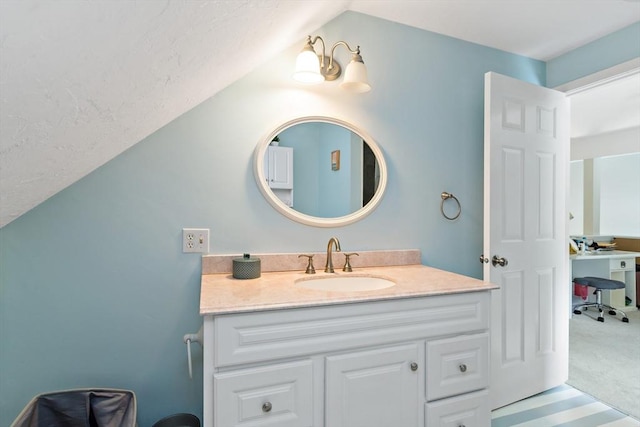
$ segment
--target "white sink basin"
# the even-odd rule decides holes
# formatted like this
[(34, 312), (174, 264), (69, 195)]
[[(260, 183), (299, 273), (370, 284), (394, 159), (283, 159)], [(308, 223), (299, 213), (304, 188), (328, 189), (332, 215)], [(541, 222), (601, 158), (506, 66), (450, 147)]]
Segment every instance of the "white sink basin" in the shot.
[(299, 279), (297, 282), (298, 285), (309, 289), (326, 291), (341, 292), (358, 292), (376, 290), (392, 287), (396, 284), (391, 280), (379, 277), (365, 276), (348, 276), (330, 276), (311, 279)]

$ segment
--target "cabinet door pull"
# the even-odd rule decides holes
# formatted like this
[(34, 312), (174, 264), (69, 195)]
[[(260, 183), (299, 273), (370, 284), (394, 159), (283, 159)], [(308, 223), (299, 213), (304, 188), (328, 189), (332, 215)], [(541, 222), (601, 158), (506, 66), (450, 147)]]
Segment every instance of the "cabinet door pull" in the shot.
[(418, 369), (418, 364), (416, 362), (412, 362), (410, 366), (411, 370), (413, 371), (417, 371)]
[(272, 404), (269, 402), (267, 402), (262, 405), (262, 411), (265, 412), (270, 412), (272, 408)]
[(459, 367), (460, 371), (464, 373), (465, 372), (467, 371), (467, 367), (466, 364), (460, 364)]

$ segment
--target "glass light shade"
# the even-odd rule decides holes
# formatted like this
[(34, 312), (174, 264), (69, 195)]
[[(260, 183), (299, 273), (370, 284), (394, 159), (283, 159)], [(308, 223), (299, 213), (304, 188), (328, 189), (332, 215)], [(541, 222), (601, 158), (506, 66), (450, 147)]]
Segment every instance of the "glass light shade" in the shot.
[(323, 82), (325, 80), (320, 71), (320, 61), (314, 50), (306, 48), (301, 51), (296, 60), (296, 67), (293, 76), (294, 79), (300, 82), (310, 84), (315, 84)]
[(356, 93), (361, 93), (370, 91), (371, 87), (368, 81), (368, 76), (366, 68), (363, 62), (353, 58), (346, 68), (343, 81), (340, 85), (341, 88)]

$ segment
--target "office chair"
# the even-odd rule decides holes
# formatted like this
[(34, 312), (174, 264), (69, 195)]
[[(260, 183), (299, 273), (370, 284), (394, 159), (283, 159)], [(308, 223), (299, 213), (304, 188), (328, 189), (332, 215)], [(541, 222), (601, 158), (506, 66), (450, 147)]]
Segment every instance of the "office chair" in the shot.
[(600, 322), (604, 322), (603, 312), (603, 308), (607, 308), (610, 315), (622, 314), (622, 322), (628, 323), (629, 321), (627, 316), (623, 311), (602, 303), (602, 290), (606, 290), (625, 289), (625, 283), (620, 281), (596, 277), (585, 277), (581, 278), (575, 278), (574, 283), (581, 285), (591, 286), (595, 288), (596, 301), (578, 304), (573, 307), (573, 314), (582, 314), (583, 310), (586, 310), (590, 307), (596, 307), (599, 312), (597, 319)]

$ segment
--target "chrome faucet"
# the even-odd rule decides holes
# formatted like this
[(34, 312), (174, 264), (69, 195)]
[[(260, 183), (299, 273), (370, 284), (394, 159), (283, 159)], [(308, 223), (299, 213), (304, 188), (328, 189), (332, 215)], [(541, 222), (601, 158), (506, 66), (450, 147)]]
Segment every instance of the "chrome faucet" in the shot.
[(332, 249), (335, 244), (336, 251), (340, 252), (341, 250), (339, 240), (335, 237), (330, 238), (327, 246), (326, 263), (324, 272), (329, 273), (334, 273), (334, 269), (332, 259)]

